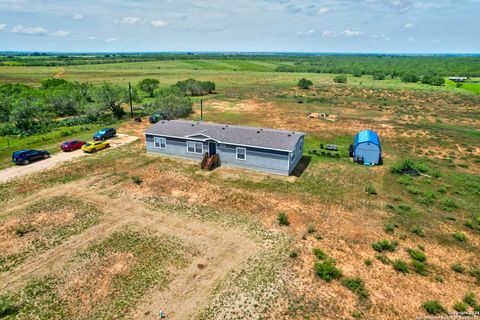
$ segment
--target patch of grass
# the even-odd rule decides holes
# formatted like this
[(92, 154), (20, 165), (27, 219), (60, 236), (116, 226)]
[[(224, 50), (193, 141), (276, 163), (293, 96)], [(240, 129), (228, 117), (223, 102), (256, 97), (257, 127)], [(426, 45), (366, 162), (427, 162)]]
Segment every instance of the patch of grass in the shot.
[(380, 241), (372, 244), (372, 247), (375, 251), (379, 252), (383, 252), (387, 251), (394, 252), (396, 249), (398, 245), (398, 241), (393, 241), (395, 240), (390, 241), (386, 240), (382, 240)]
[(476, 278), (476, 283), (480, 285), (480, 268), (475, 268), (471, 270), (470, 269), (469, 274), (472, 276)]
[(417, 195), (421, 194), (421, 192), (417, 187), (413, 186), (409, 186), (407, 189), (407, 191), (413, 195)]
[(425, 262), (426, 260), (426, 256), (424, 252), (412, 249), (408, 249), (407, 251), (411, 258), (414, 260), (421, 262)]
[(364, 262), (367, 267), (370, 267), (372, 264), (373, 263), (371, 259), (365, 259)]
[(416, 170), (420, 172), (424, 173), (428, 172), (429, 168), (428, 167), (425, 163), (411, 159), (404, 159), (393, 164), (390, 170), (392, 173), (399, 174), (403, 171), (408, 170)]
[(298, 251), (294, 250), (290, 252), (289, 257), (293, 259), (293, 258), (297, 258), (298, 256)]
[(386, 223), (384, 226), (384, 231), (387, 233), (393, 233), (395, 229), (396, 227), (397, 229), (398, 225), (393, 223)]
[(466, 235), (462, 232), (457, 232), (453, 234), (453, 238), (457, 241), (462, 243), (467, 241), (467, 239)]
[(444, 210), (449, 212), (454, 210), (454, 209), (458, 208), (458, 204), (452, 199), (448, 198), (444, 198), (441, 202), (441, 208)]
[(408, 264), (407, 266), (406, 262), (401, 259), (398, 259), (393, 262), (393, 266), (394, 270), (395, 270), (402, 273), (409, 273)]
[(26, 234), (34, 231), (36, 229), (30, 224), (24, 224), (26, 225), (22, 225), (15, 228), (15, 234), (20, 237), (24, 236)]
[(375, 258), (384, 264), (387, 265), (391, 263), (390, 259), (385, 255), (383, 254), (379, 254), (375, 256)]
[(16, 313), (16, 308), (12, 301), (12, 300), (9, 296), (5, 295), (0, 295), (0, 318), (3, 318)]
[(475, 294), (472, 292), (465, 294), (465, 296), (463, 298), (463, 302), (464, 302), (470, 306), (473, 307), (477, 306), (477, 303)]
[(312, 250), (314, 255), (320, 260), (324, 260), (328, 258), (329, 258), (327, 254), (326, 254), (319, 248), (313, 248), (313, 250)]
[(456, 263), (457, 264), (453, 264), (451, 267), (452, 270), (458, 273), (463, 273), (465, 271), (465, 267), (463, 265)]
[(426, 235), (426, 234), (423, 227), (419, 225), (417, 225), (412, 228), (411, 232), (421, 237), (425, 237)]
[(288, 215), (284, 212), (280, 212), (277, 217), (277, 218), (279, 225), (288, 226), (290, 225), (289, 218), (288, 220)]
[(315, 225), (311, 223), (310, 222), (307, 226), (307, 233), (310, 234), (314, 233), (316, 230)]
[(138, 176), (132, 176), (131, 179), (133, 183), (137, 185), (141, 185), (143, 182), (143, 180)]
[(447, 310), (443, 307), (439, 301), (435, 300), (431, 300), (423, 303), (422, 306), (425, 310), (428, 313), (434, 315), (438, 314), (442, 314), (447, 313)]
[(353, 292), (357, 294), (360, 299), (367, 299), (369, 296), (369, 294), (362, 279), (358, 277), (345, 277), (347, 278), (343, 278), (341, 282), (342, 284)]
[(462, 302), (458, 302), (454, 304), (453, 309), (457, 311), (458, 312), (466, 312), (468, 309), (468, 305), (466, 303)]
[(366, 187), (365, 190), (367, 194), (371, 195), (375, 195), (377, 194), (377, 190), (372, 186), (370, 185)]
[(414, 272), (423, 276), (425, 276), (428, 274), (426, 264), (423, 262), (415, 260), (413, 260), (412, 263), (412, 265)]
[(324, 261), (315, 263), (314, 268), (315, 274), (323, 280), (329, 282), (334, 279), (338, 279), (342, 276), (342, 272), (336, 267), (336, 261), (330, 258), (325, 260)]

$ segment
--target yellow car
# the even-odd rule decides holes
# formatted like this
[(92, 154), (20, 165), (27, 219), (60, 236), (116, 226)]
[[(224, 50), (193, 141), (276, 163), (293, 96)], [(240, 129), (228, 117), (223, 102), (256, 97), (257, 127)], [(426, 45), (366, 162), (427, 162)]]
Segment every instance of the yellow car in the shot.
[(83, 145), (81, 149), (85, 152), (90, 153), (94, 153), (99, 150), (104, 149), (109, 147), (110, 145), (108, 141), (91, 141), (93, 142), (89, 142)]

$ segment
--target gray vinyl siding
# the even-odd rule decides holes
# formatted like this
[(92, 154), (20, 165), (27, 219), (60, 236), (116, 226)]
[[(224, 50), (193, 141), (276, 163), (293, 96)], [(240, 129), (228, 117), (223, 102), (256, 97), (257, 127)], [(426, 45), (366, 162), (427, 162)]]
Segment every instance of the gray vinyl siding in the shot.
[(288, 174), (290, 174), (295, 168), (300, 161), (302, 157), (303, 153), (304, 141), (304, 137), (301, 137), (298, 141), (296, 146), (295, 147), (296, 152), (295, 154), (296, 156), (294, 160), (292, 162), (292, 158), (293, 154), (291, 152), (289, 156), (290, 160), (290, 163), (289, 170)]
[(378, 164), (380, 156), (380, 148), (375, 144), (367, 142), (363, 142), (363, 143), (358, 144), (355, 150), (354, 151), (355, 159), (363, 157), (364, 158), (364, 162)]
[[(303, 150), (303, 137), (297, 145), (297, 159), (292, 163), (290, 163), (290, 152), (234, 145), (217, 143), (216, 150), (220, 158), (220, 164), (230, 166), (246, 168), (254, 170), (274, 173), (279, 174), (288, 175), (293, 169), (301, 158), (301, 150)], [(196, 154), (187, 152), (187, 141), (195, 141), (195, 140), (180, 138), (172, 138), (164, 137), (166, 140), (166, 149), (154, 148), (154, 136), (146, 134), (146, 144), (147, 152), (174, 156), (194, 160), (200, 160), (204, 153), (208, 151), (208, 141), (202, 142), (203, 146), (203, 154)], [(246, 148), (246, 160), (237, 159), (236, 147)]]

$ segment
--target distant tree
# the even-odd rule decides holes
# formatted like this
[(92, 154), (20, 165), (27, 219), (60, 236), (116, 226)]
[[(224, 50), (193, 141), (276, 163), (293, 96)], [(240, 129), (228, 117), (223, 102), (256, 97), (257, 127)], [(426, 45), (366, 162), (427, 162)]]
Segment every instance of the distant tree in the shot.
[(436, 86), (440, 86), (444, 85), (445, 81), (445, 79), (444, 78), (439, 76), (434, 76), (436, 77), (433, 77), (430, 83), (432, 85)]
[(149, 97), (154, 97), (154, 92), (159, 86), (159, 80), (150, 78), (144, 78), (146, 79), (141, 80), (138, 85), (141, 90), (147, 93)]
[(305, 89), (303, 90), (310, 89), (313, 84), (313, 82), (312, 81), (305, 78), (302, 78), (298, 81), (297, 86), (301, 89)]
[(59, 79), (49, 78), (50, 79), (45, 79), (41, 81), (41, 89), (49, 89), (57, 87), (73, 87), (73, 84), (63, 79)]
[(185, 95), (199, 96), (204, 94), (205, 93), (213, 93), (215, 89), (215, 83), (208, 81), (205, 82), (199, 81), (191, 78), (183, 81), (178, 81), (175, 85), (180, 91), (181, 92)]
[(125, 112), (121, 106), (122, 102), (126, 101), (128, 93), (126, 89), (108, 82), (104, 82), (96, 89), (96, 101), (101, 104), (103, 108), (112, 112), (114, 116), (118, 118), (122, 118), (125, 114)]
[(373, 80), (384, 80), (386, 76), (384, 72), (380, 71), (377, 71), (373, 73)]
[(335, 77), (334, 76), (333, 81), (336, 83), (347, 83), (347, 76), (345, 75), (339, 75)]
[(35, 94), (35, 89), (22, 84), (14, 84), (9, 83), (0, 85), (0, 122), (6, 122), (9, 120), (10, 114), (13, 109), (13, 106), (16, 100), (30, 96)]
[(151, 112), (155, 112), (159, 111), (164, 113), (171, 118), (187, 117), (189, 115), (193, 112), (192, 108), (193, 104), (190, 98), (180, 95), (176, 94), (172, 92), (165, 91), (157, 96), (154, 101), (145, 105), (146, 109)]
[(50, 123), (54, 115), (48, 111), (43, 100), (36, 96), (24, 96), (15, 101), (10, 117), (10, 121), (14, 123), (16, 127), (23, 131), (31, 131), (35, 129), (38, 125), (44, 125)]
[(352, 73), (353, 76), (356, 77), (361, 77), (363, 73), (360, 69), (354, 69), (354, 71)]
[(444, 78), (443, 78), (439, 76), (434, 72), (429, 72), (422, 76), (421, 82), (425, 84), (427, 84), (435, 86), (442, 86), (445, 82)]
[(414, 83), (418, 81), (419, 80), (417, 75), (415, 73), (409, 72), (402, 75), (401, 79), (403, 82)]

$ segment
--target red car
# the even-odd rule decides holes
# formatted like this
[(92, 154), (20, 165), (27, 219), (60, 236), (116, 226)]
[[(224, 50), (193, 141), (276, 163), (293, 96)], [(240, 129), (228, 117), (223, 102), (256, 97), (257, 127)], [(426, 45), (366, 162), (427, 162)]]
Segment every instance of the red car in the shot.
[(67, 141), (65, 141), (65, 142), (61, 144), (61, 149), (64, 151), (71, 151), (79, 149), (86, 143), (85, 141), (71, 140)]

